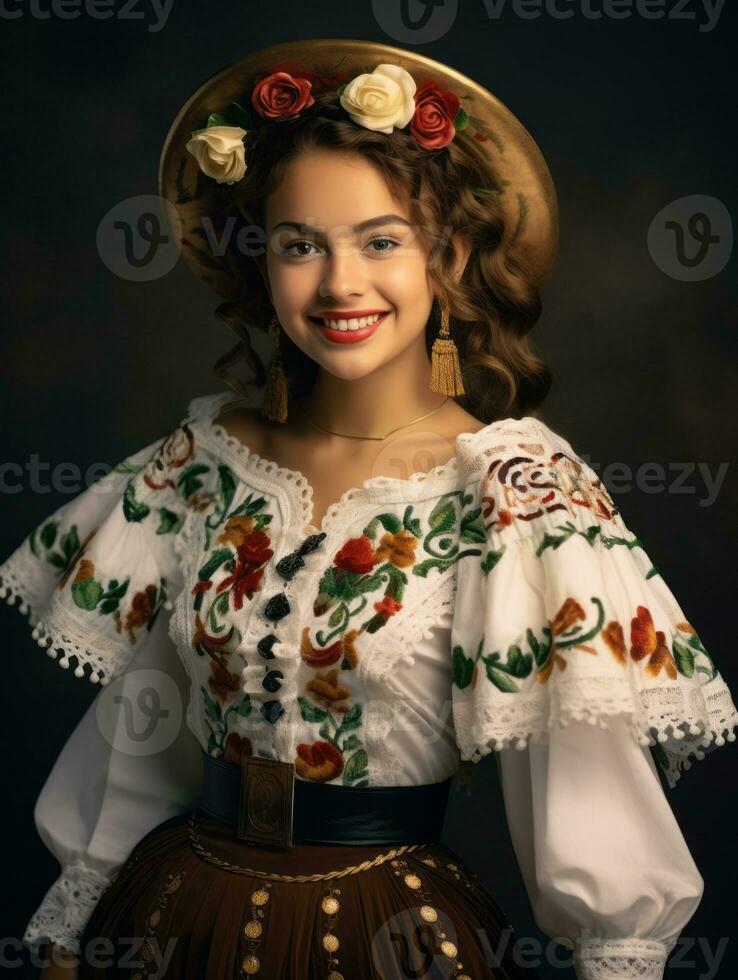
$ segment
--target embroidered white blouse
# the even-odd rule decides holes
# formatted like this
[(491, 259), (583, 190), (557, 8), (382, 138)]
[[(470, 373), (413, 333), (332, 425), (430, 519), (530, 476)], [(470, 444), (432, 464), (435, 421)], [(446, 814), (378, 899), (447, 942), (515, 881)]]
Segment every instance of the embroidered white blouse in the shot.
[(0, 567), (0, 593), (29, 617), (35, 639), (61, 664), (102, 687), (63, 749), (39, 796), (33, 816), (40, 835), (62, 868), (28, 925), (23, 940), (30, 947), (48, 939), (77, 952), (83, 930), (101, 893), (141, 838), (160, 823), (197, 805), (203, 751), (237, 762), (243, 752), (294, 763), (297, 778), (357, 787), (444, 781), (465, 761), (497, 750), (508, 825), (536, 922), (545, 934), (570, 946), (579, 978), (662, 978), (667, 955), (700, 902), (704, 885), (659, 781), (659, 768), (670, 788), (694, 757), (734, 739), (738, 716), (729, 690), (697, 634), (597, 476), (564, 438), (535, 417), (501, 420), (458, 438), (451, 461), (405, 480), (379, 476), (342, 495), (318, 528), (312, 525), (312, 489), (303, 475), (254, 454), (213, 422), (231, 392), (195, 397), (176, 430), (125, 460), (42, 522)]

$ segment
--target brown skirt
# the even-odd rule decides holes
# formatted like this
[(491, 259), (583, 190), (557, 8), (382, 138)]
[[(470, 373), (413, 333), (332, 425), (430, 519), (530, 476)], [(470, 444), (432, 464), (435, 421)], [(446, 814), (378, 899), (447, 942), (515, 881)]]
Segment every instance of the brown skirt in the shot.
[(515, 957), (516, 936), (498, 905), (460, 858), (444, 844), (357, 846), (296, 844), (288, 851), (253, 846), (236, 839), (232, 828), (199, 810), (165, 821), (141, 840), (101, 897), (82, 936), (79, 980), (165, 978), (169, 980), (242, 980), (246, 977), (268, 980), (448, 980), (537, 980), (538, 974)]

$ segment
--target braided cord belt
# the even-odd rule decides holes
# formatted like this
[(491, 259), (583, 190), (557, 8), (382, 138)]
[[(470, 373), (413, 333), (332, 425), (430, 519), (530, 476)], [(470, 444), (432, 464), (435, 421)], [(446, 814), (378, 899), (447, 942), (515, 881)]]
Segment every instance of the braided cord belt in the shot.
[(246, 874), (268, 879), (289, 882), (311, 882), (339, 878), (367, 870), (401, 854), (428, 847), (428, 842), (416, 844), (402, 845), (355, 865), (324, 873), (315, 873), (308, 875), (289, 875), (266, 872), (233, 864), (218, 858), (205, 848), (200, 839), (198, 831), (200, 825), (207, 817), (196, 820), (197, 811), (193, 811), (188, 820), (188, 830), (193, 849), (203, 860), (237, 874)]

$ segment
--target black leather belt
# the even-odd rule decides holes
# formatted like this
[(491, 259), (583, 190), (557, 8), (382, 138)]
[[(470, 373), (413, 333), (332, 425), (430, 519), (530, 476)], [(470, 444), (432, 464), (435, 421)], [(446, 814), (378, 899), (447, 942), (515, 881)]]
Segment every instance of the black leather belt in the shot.
[(356, 845), (421, 843), (438, 841), (441, 837), (452, 777), (433, 784), (371, 787), (350, 787), (294, 778), (294, 764), (252, 757), (243, 757), (240, 765), (214, 758), (203, 751), (204, 776), (199, 807), (211, 816), (236, 828), (238, 838), (254, 845), (291, 849), (293, 842)]

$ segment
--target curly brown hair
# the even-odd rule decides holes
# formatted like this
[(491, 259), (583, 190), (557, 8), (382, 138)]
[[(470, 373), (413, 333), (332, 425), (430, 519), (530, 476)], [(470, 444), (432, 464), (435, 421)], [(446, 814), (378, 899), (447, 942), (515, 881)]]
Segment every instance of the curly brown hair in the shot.
[[(256, 135), (245, 176), (234, 185), (221, 185), (228, 198), (223, 210), (242, 227), (265, 230), (265, 205), (268, 195), (278, 187), (291, 160), (313, 149), (358, 154), (379, 168), (396, 199), (408, 201), (412, 223), (429, 252), (428, 271), (450, 309), (449, 331), (458, 349), (465, 393), (455, 399), (467, 411), (486, 423), (505, 417), (531, 414), (544, 401), (553, 380), (546, 363), (533, 350), (528, 335), (541, 315), (540, 293), (534, 276), (509, 246), (510, 235), (498, 197), (504, 189), (492, 175), (479, 144), (461, 130), (445, 148), (431, 151), (421, 148), (411, 133), (399, 129), (388, 135), (353, 124), (340, 106), (335, 93), (324, 93), (295, 119), (266, 125)], [(239, 343), (215, 363), (214, 372), (224, 383), (244, 396), (249, 390), (226, 369), (242, 358), (254, 370), (254, 384), (264, 387), (267, 370), (252, 345), (250, 331), (254, 326), (265, 331), (274, 314), (264, 282), (265, 257), (260, 249), (250, 254), (233, 255), (244, 284), (241, 297), (221, 304), (215, 312), (238, 336)], [(289, 395), (303, 397), (313, 385), (319, 366), (282, 332), (280, 342)], [(472, 248), (461, 280), (453, 277), (454, 235), (463, 235)], [(428, 356), (438, 330), (440, 311), (435, 303), (425, 330)], [(232, 228), (232, 243), (241, 228)]]

